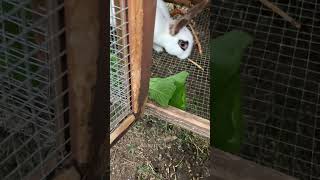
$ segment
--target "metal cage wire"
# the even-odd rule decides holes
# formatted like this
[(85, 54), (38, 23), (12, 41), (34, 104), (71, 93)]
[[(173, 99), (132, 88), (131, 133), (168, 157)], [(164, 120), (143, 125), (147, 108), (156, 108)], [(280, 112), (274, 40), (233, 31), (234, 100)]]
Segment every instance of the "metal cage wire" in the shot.
[(256, 0), (238, 0), (234, 1), (226, 0), (217, 0), (213, 5), (211, 20), (212, 24), (211, 34), (213, 38), (223, 34), (228, 31), (236, 29), (248, 32), (255, 37), (254, 43), (248, 50), (243, 60), (241, 72), (245, 85), (245, 93), (243, 109), (247, 121), (246, 140), (240, 155), (244, 157), (301, 179), (320, 179), (320, 88), (319, 84), (320, 76), (320, 55), (319, 51), (320, 47), (320, 5), (318, 0), (307, 1), (303, 0), (287, 0), (283, 1), (277, 0), (271, 1), (303, 25), (300, 31)]
[[(186, 111), (206, 119), (209, 119), (210, 113), (209, 107), (210, 87), (209, 72), (210, 50), (209, 46), (210, 34), (209, 29), (210, 9), (206, 9), (194, 19), (195, 24), (194, 28), (199, 34), (199, 38), (203, 49), (203, 53), (204, 54), (200, 55), (196, 46), (194, 48), (189, 58), (191, 59), (201, 66), (205, 70), (203, 71), (193, 64), (185, 60), (181, 60), (165, 52), (159, 53), (153, 52), (153, 64), (151, 68), (152, 73), (151, 76), (154, 77), (167, 77), (174, 74), (178, 73), (182, 71), (187, 71), (189, 74), (186, 84), (187, 89), (186, 94), (187, 103)], [(148, 107), (146, 112), (150, 115), (154, 115), (159, 116), (159, 113), (153, 112)]]
[(68, 91), (66, 84), (66, 79), (67, 71), (65, 61), (62, 60), (66, 53), (60, 40), (64, 34), (65, 30), (60, 21), (60, 15), (63, 11), (64, 5), (63, 1), (53, 0), (55, 1), (11, 0), (1, 0), (0, 6), (0, 82), (0, 179), (20, 179), (31, 178), (44, 179), (71, 154), (67, 147), (70, 140), (66, 135), (69, 126), (67, 119), (68, 105), (66, 99)]
[(132, 113), (131, 106), (131, 101), (130, 96), (131, 91), (130, 82), (130, 65), (129, 60), (130, 56), (129, 49), (130, 43), (129, 45), (128, 16), (128, 4), (127, 0), (111, 0), (110, 3), (110, 104), (110, 125), (111, 131), (114, 130), (117, 125), (130, 114)]

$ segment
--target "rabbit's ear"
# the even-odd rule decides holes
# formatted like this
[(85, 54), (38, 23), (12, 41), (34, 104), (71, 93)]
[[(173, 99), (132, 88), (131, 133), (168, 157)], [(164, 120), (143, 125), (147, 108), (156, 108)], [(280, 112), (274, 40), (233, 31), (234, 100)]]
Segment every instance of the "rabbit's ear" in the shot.
[(176, 35), (179, 31), (191, 21), (191, 19), (198, 15), (201, 11), (203, 11), (209, 3), (209, 0), (202, 0), (202, 1), (192, 7), (181, 17), (175, 21), (174, 22), (170, 27), (170, 33), (172, 36)]

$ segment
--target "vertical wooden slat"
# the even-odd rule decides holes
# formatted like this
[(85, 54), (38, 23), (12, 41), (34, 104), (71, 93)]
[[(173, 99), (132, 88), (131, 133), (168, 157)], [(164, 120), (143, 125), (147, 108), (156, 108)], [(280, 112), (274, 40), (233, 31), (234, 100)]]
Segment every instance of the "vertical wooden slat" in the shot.
[(151, 72), (152, 57), (152, 53), (153, 37), (155, 17), (156, 7), (156, 0), (137, 0), (133, 1), (129, 0), (129, 30), (130, 56), (131, 78), (131, 88), (132, 108), (134, 113), (137, 119), (142, 114), (147, 98), (149, 85), (149, 81)]
[(98, 19), (100, 23), (99, 30), (99, 53), (98, 62), (96, 63), (97, 69), (96, 87), (95, 88), (93, 105), (92, 107), (91, 122), (92, 138), (90, 142), (90, 150), (88, 168), (86, 176), (88, 180), (100, 180), (106, 176), (107, 166), (107, 151), (108, 139), (107, 133), (109, 129), (107, 125), (109, 117), (107, 115), (109, 107), (109, 96), (106, 91), (106, 89), (109, 89), (109, 83), (107, 79), (109, 72), (108, 60), (107, 62), (105, 58), (108, 58), (107, 47), (107, 43), (109, 40), (107, 37), (107, 17), (109, 14), (107, 5), (108, 1), (100, 0), (99, 3), (99, 17)]
[[(49, 38), (54, 37), (48, 42), (49, 54), (49, 63), (52, 63), (51, 67), (53, 67), (53, 81), (55, 81), (54, 86), (54, 92), (56, 97), (60, 96), (64, 92), (63, 85), (63, 77), (60, 76), (66, 69), (62, 69), (62, 65), (61, 61), (63, 57), (60, 57), (60, 42), (61, 36), (57, 36), (60, 29), (61, 25), (59, 21), (60, 14), (57, 12), (49, 16), (48, 23), (48, 30)], [(56, 100), (55, 105), (55, 114), (56, 114), (55, 118), (56, 129), (54, 130), (61, 132), (56, 138), (57, 142), (56, 145), (60, 147), (65, 141), (65, 134), (62, 130), (65, 126), (64, 117), (63, 113), (65, 108), (64, 106), (63, 97), (61, 97)], [(51, 10), (55, 10), (58, 8), (59, 4), (58, 0), (47, 0), (47, 9)], [(62, 154), (66, 148), (62, 146), (58, 151)]]
[[(105, 59), (101, 54), (104, 49), (101, 36), (103, 34), (101, 26), (106, 23), (101, 20), (101, 11), (108, 12), (106, 1), (69, 0), (71, 1), (65, 1), (66, 42), (67, 40), (67, 60), (68, 68), (70, 116), (71, 144), (72, 157), (82, 176), (89, 176), (93, 159), (100, 161), (103, 157), (97, 158), (98, 155), (103, 155), (102, 153), (104, 142), (101, 142), (105, 137), (107, 131), (105, 113), (103, 117), (97, 116), (104, 113), (107, 108), (106, 103), (102, 104), (100, 102), (106, 100), (106, 95), (105, 90), (107, 82), (101, 71), (106, 71), (107, 66)], [(94, 179), (97, 177), (86, 177), (89, 179)], [(97, 93), (99, 93), (99, 98)]]

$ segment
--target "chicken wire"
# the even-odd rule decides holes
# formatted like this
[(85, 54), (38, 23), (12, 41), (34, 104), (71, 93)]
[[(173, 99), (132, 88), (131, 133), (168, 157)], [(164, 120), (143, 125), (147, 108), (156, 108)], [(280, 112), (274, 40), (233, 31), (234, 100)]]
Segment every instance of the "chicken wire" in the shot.
[(110, 3), (110, 127), (112, 132), (119, 123), (121, 121), (132, 112), (131, 110), (130, 89), (130, 85), (129, 56), (129, 44), (128, 40), (129, 36), (128, 25), (128, 4), (127, 0), (111, 0)]
[(62, 44), (59, 40), (64, 34), (64, 27), (59, 24), (59, 19), (64, 7), (63, 1), (53, 0), (49, 1), (19, 0), (0, 0), (0, 7), (0, 91), (0, 179), (4, 180), (35, 179), (44, 179), (50, 175), (52, 171), (67, 158), (71, 154), (68, 150), (69, 138), (65, 136), (69, 126), (67, 119), (68, 104), (67, 106), (66, 96), (68, 92), (66, 85), (66, 67), (64, 59), (65, 52)]
[(305, 1), (301, 0), (272, 0), (272, 2), (302, 24), (302, 28), (299, 30), (256, 0), (216, 0), (213, 4), (211, 20), (212, 25), (211, 32), (213, 38), (235, 29), (246, 31), (255, 37), (254, 43), (247, 51), (241, 66), (242, 79), (245, 85), (245, 92), (243, 108), (247, 125), (245, 142), (240, 154), (243, 157), (257, 162), (301, 179), (320, 179), (320, 92), (320, 19), (320, 2), (316, 0)]
[[(201, 56), (195, 44), (195, 46), (189, 58), (201, 66), (205, 70), (202, 70), (190, 62), (186, 60), (181, 60), (165, 52), (159, 53), (153, 52), (153, 64), (151, 68), (152, 73), (151, 76), (154, 77), (167, 77), (173, 75), (182, 71), (187, 71), (189, 74), (186, 84), (187, 89), (186, 96), (186, 111), (206, 119), (209, 119), (210, 113), (209, 109), (210, 105), (209, 72), (210, 51), (209, 47), (210, 35), (209, 31), (210, 9), (205, 9), (203, 12), (193, 19), (195, 23), (194, 28), (199, 34), (198, 36), (202, 47), (203, 53)], [(161, 116), (158, 112), (153, 112), (151, 109), (147, 108), (146, 111), (149, 115)]]

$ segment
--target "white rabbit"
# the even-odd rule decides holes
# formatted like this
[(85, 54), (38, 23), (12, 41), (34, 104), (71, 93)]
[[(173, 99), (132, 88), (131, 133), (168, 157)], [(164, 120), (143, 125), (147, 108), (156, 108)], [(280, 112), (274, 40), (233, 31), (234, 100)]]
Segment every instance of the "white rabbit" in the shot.
[(163, 48), (169, 54), (177, 57), (180, 59), (185, 59), (189, 57), (192, 51), (194, 42), (192, 34), (188, 28), (184, 26), (176, 35), (172, 36), (170, 33), (170, 25), (176, 22), (171, 17), (168, 8), (163, 0), (157, 0), (156, 14), (155, 21), (154, 33), (153, 44), (153, 49), (157, 52), (159, 53), (163, 51)]

